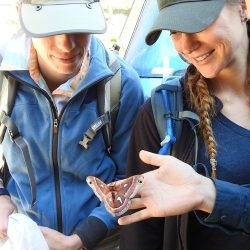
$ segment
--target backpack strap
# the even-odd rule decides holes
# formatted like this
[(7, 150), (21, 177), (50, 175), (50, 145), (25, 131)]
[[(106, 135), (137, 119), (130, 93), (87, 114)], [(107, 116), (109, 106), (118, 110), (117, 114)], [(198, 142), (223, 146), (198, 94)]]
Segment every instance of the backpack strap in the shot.
[[(10, 114), (12, 110), (14, 104), (16, 88), (17, 87), (15, 82), (13, 86), (9, 86), (7, 76), (3, 71), (0, 71), (0, 113), (5, 110), (5, 113)], [(0, 178), (5, 182), (8, 178), (10, 176), (6, 161), (3, 152), (2, 153), (2, 163), (0, 169)], [(2, 143), (6, 130), (6, 126), (2, 123), (0, 121), (0, 144)]]
[[(183, 103), (182, 88), (178, 77), (176, 77), (170, 80), (166, 78), (163, 79), (163, 83), (151, 91), (151, 103), (155, 121), (158, 132), (160, 136), (162, 149), (160, 149), (159, 154), (164, 154), (175, 155), (176, 151), (176, 146), (175, 142), (179, 140), (181, 135), (182, 129), (182, 123), (184, 119), (189, 121), (192, 128), (195, 129), (195, 126), (199, 124), (199, 117), (194, 113), (190, 111), (183, 111)], [(196, 141), (197, 146), (198, 142), (197, 136), (195, 131)]]
[(100, 115), (90, 126), (88, 130), (84, 133), (83, 140), (78, 143), (84, 146), (87, 150), (89, 147), (89, 142), (92, 141), (97, 132), (102, 128), (105, 144), (108, 152), (110, 151), (112, 139), (112, 135), (114, 131), (114, 126), (119, 109), (120, 102), (121, 84), (121, 66), (119, 61), (115, 53), (109, 50), (106, 50), (106, 59), (110, 69), (114, 75), (108, 78), (101, 81), (96, 85), (97, 93), (98, 111)]
[[(14, 104), (15, 100), (18, 83), (13, 77), (6, 73), (0, 72), (1, 77), (0, 78), (1, 91), (0, 100), (0, 144), (2, 142), (7, 128), (11, 141), (19, 147), (23, 155), (24, 159), (27, 169), (30, 183), (31, 191), (32, 198), (30, 208), (31, 208), (37, 203), (36, 198), (36, 183), (31, 161), (27, 144), (22, 137), (18, 129), (18, 128), (14, 122), (10, 117)], [(4, 173), (4, 176), (6, 176), (6, 171), (9, 171), (3, 155), (4, 162), (2, 169), (3, 168), (2, 172)]]
[[(0, 98), (0, 112), (1, 118), (3, 111), (6, 115), (10, 116), (14, 105), (16, 95), (17, 87), (17, 83), (12, 77), (8, 77), (6, 73), (2, 72), (0, 72), (0, 89), (1, 93)], [(6, 130), (6, 126), (2, 123), (1, 122), (0, 129), (0, 143), (2, 143)]]

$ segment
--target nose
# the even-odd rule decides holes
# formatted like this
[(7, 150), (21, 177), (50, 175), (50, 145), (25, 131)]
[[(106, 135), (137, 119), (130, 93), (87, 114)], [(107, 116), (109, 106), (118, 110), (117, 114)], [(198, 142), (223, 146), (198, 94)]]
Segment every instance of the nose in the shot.
[(65, 52), (69, 52), (75, 47), (75, 43), (74, 36), (73, 34), (60, 34), (62, 35), (58, 35), (54, 38), (56, 38), (56, 45), (61, 51)]
[(181, 40), (181, 46), (182, 54), (187, 55), (191, 54), (194, 51), (200, 46), (200, 44), (196, 38), (195, 34), (192, 34), (182, 33)]

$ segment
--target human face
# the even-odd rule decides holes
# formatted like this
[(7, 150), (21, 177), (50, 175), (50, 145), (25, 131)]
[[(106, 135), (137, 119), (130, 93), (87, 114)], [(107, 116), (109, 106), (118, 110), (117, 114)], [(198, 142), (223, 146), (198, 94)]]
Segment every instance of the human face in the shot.
[(218, 17), (208, 28), (201, 32), (192, 34), (189, 34), (171, 31), (171, 37), (177, 51), (196, 67), (203, 76), (207, 78), (213, 78), (225, 72), (230, 72), (226, 69), (236, 70), (235, 68), (246, 67), (246, 63), (248, 51), (248, 39), (244, 19), (247, 15), (246, 10), (246, 5), (242, 4), (226, 4)]
[(69, 79), (77, 74), (82, 64), (85, 55), (88, 49), (90, 41), (91, 35), (83, 33), (77, 34), (64, 34), (53, 36), (41, 38), (32, 38), (33, 43), (38, 55), (38, 62), (41, 73), (45, 79), (48, 78), (52, 80), (59, 81), (65, 81)]

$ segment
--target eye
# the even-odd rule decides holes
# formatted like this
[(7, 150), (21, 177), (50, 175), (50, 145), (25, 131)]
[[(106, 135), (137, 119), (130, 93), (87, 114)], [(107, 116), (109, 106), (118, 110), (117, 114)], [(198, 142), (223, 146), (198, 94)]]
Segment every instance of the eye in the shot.
[(174, 31), (170, 30), (170, 36), (173, 35), (177, 33), (177, 31)]

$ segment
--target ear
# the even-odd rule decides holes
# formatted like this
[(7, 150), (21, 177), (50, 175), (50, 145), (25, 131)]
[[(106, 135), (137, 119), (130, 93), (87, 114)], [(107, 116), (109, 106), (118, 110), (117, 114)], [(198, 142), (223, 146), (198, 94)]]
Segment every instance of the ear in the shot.
[[(241, 5), (242, 10), (243, 14), (245, 14), (246, 16), (247, 12), (247, 5), (246, 0), (242, 0)], [(250, 4), (249, 0), (248, 3), (249, 1), (248, 6)]]
[(246, 0), (242, 0), (241, 4), (240, 5), (240, 14), (242, 22), (246, 22), (248, 20), (248, 16), (247, 5)]
[(16, 1), (15, 6), (17, 13), (19, 13), (20, 4), (21, 3), (17, 2)]
[[(247, 9), (247, 5), (249, 5), (250, 4), (249, 0), (248, 1), (244, 0), (242, 0), (242, 4), (241, 2), (242, 8), (246, 10)], [(249, 2), (248, 4), (246, 3)]]

